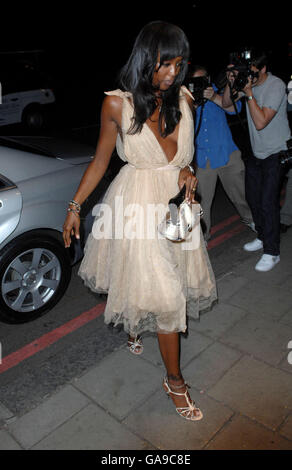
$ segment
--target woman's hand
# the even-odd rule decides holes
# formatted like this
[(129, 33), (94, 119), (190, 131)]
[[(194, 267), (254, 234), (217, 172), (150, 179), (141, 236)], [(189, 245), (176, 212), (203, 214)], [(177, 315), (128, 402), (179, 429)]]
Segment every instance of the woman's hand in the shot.
[(198, 202), (195, 199), (195, 192), (197, 184), (197, 180), (196, 176), (192, 173), (188, 167), (182, 168), (179, 174), (178, 184), (180, 189), (185, 185), (186, 187), (186, 195), (185, 197), (188, 202), (194, 203)]
[(63, 236), (65, 247), (65, 248), (69, 248), (71, 243), (71, 236), (75, 236), (75, 238), (80, 239), (80, 234), (79, 230), (80, 226), (80, 217), (74, 212), (68, 212), (68, 214), (65, 220), (63, 227)]

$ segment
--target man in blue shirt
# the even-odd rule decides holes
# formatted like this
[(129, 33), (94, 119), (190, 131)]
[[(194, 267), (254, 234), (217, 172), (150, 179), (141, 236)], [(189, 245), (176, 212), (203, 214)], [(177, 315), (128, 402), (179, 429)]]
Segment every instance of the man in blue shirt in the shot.
[[(206, 241), (210, 239), (211, 217), (211, 208), (216, 188), (217, 178), (219, 177), (224, 189), (240, 215), (243, 222), (248, 225), (254, 230), (254, 226), (251, 212), (245, 198), (245, 169), (244, 164), (241, 158), (241, 153), (233, 141), (230, 129), (228, 125), (225, 112), (232, 114), (236, 114), (233, 105), (226, 109), (222, 109), (222, 96), (216, 93), (215, 87), (211, 86), (204, 90), (204, 96), (207, 100), (202, 111), (201, 125), (195, 141), (198, 185), (197, 191), (201, 198), (200, 203), (204, 212), (203, 219), (206, 226), (204, 236)], [(192, 77), (197, 77), (208, 76), (208, 72), (204, 66), (195, 66), (192, 73)], [(198, 129), (201, 106), (196, 109), (197, 118), (196, 121), (196, 130)], [(238, 113), (241, 109), (240, 101), (238, 104)]]

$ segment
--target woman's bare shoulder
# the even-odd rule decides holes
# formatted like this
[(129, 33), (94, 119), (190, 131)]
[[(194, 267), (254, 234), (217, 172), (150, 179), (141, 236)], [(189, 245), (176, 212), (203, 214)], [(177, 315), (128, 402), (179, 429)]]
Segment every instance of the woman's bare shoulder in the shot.
[(106, 94), (103, 101), (103, 106), (109, 109), (114, 110), (120, 110), (122, 107), (123, 102), (123, 98), (122, 97), (118, 95)]
[(122, 113), (123, 99), (121, 96), (115, 95), (111, 95), (106, 94), (103, 101), (102, 108), (102, 113), (110, 118), (111, 118), (117, 122), (120, 122), (121, 115)]

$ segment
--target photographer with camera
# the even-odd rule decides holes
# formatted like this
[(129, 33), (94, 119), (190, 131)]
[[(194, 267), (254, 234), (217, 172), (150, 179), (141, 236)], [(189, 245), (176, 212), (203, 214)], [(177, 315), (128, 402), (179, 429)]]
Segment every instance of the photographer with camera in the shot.
[(257, 233), (257, 238), (251, 242), (244, 245), (243, 249), (250, 252), (263, 249), (263, 255), (254, 268), (258, 271), (270, 271), (280, 260), (280, 217), (279, 188), (281, 177), (281, 165), (280, 160), (281, 152), (288, 149), (286, 142), (290, 137), (290, 132), (287, 114), (286, 86), (282, 80), (266, 71), (268, 63), (266, 53), (253, 53), (248, 63), (248, 71), (243, 78), (241, 85), (234, 87), (241, 73), (235, 63), (228, 67), (227, 78), (229, 82), (226, 86), (223, 95), (223, 106), (227, 108), (234, 102), (233, 93), (238, 94), (238, 98), (245, 96), (248, 126), (253, 155), (249, 156), (246, 163), (246, 198), (251, 209)]
[[(226, 109), (222, 109), (222, 96), (216, 92), (216, 87), (210, 84), (208, 72), (205, 66), (197, 65), (192, 70), (188, 86), (194, 97), (196, 112), (196, 161), (197, 169), (196, 174), (198, 181), (197, 192), (201, 198), (200, 203), (204, 213), (203, 218), (206, 228), (204, 235), (206, 241), (210, 240), (211, 216), (211, 208), (216, 188), (217, 178), (221, 181), (224, 189), (240, 215), (243, 222), (254, 229), (251, 211), (245, 199), (245, 170), (240, 151), (234, 143), (226, 117), (226, 113), (235, 115), (235, 110), (233, 105)], [(241, 102), (238, 106), (241, 110)]]

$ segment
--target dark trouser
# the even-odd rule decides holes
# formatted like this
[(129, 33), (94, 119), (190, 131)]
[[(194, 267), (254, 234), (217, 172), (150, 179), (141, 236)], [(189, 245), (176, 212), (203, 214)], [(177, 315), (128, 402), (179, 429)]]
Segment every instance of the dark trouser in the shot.
[(264, 159), (259, 159), (253, 156), (249, 157), (246, 164), (246, 199), (251, 209), (256, 230), (258, 234), (258, 238), (263, 241), (263, 250), (265, 254), (276, 255), (280, 255), (280, 213), (279, 188), (281, 173), (279, 154), (274, 154)]

